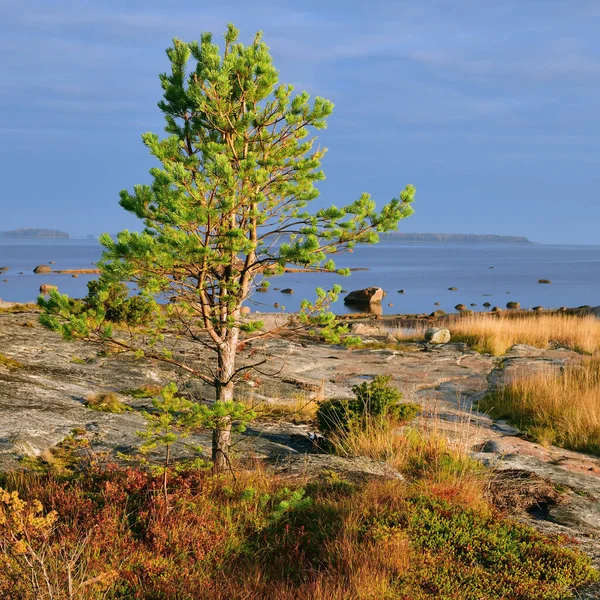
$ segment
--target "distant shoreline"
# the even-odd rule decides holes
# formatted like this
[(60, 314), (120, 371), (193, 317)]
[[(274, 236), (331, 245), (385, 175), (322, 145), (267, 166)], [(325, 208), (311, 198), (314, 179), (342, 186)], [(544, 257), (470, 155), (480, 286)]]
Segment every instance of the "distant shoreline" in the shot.
[(380, 234), (381, 241), (410, 242), (441, 243), (462, 243), (485, 244), (534, 244), (528, 238), (521, 236), (495, 235), (489, 234), (457, 234), (435, 233), (415, 233), (390, 232)]

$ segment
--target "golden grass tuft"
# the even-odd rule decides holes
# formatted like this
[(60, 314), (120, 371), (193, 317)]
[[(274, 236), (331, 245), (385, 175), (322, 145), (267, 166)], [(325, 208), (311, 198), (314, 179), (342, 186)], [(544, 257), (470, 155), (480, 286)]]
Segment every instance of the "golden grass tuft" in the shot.
[(544, 349), (554, 346), (560, 346), (580, 352), (590, 354), (600, 350), (600, 319), (590, 315), (584, 316), (557, 314), (543, 314), (521, 313), (514, 315), (502, 315), (497, 317), (486, 313), (480, 313), (466, 317), (448, 321), (445, 325), (451, 331), (452, 341), (463, 341), (476, 350), (498, 356), (503, 354), (515, 344), (525, 344)]
[[(452, 439), (440, 431), (435, 416), (429, 416), (427, 426), (420, 426), (399, 428), (392, 422), (385, 426), (375, 422), (362, 427), (355, 427), (330, 435), (330, 442), (335, 453), (344, 456), (363, 456), (376, 460), (384, 461), (400, 472), (426, 493), (431, 492), (438, 496), (469, 507), (480, 509), (487, 506), (486, 499), (487, 475), (481, 464), (471, 458), (466, 434), (459, 433)], [(466, 433), (467, 420), (464, 428)]]
[(15, 369), (22, 368), (24, 365), (18, 361), (3, 354), (0, 354), (0, 364), (10, 369)]
[(505, 386), (483, 400), (480, 404), (480, 409), (489, 411), (495, 417), (508, 419), (527, 432), (539, 442), (546, 445), (555, 444), (572, 449), (600, 454), (600, 354), (590, 357), (586, 357), (580, 362), (568, 363), (561, 372), (557, 369), (549, 368), (533, 373), (523, 372), (515, 377)]
[(86, 407), (97, 411), (111, 413), (122, 413), (131, 409), (121, 401), (118, 395), (112, 392), (102, 392), (90, 396), (85, 399), (85, 403)]
[(242, 398), (242, 402), (255, 411), (259, 420), (280, 420), (295, 423), (311, 423), (315, 421), (318, 403), (313, 399), (300, 395), (289, 400), (281, 400), (259, 401)]

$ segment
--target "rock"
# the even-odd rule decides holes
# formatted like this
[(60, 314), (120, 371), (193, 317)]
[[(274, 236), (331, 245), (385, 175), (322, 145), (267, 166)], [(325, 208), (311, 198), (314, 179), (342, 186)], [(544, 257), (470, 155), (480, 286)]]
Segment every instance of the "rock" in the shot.
[(33, 272), (37, 274), (47, 274), (52, 272), (52, 270), (50, 266), (46, 265), (38, 265), (38, 266), (34, 268)]
[(474, 315), (474, 311), (470, 309), (465, 309), (460, 312), (461, 316), (470, 316)]
[(295, 452), (297, 453), (289, 453), (276, 464), (276, 472), (287, 475), (298, 475), (311, 478), (317, 477), (325, 471), (340, 473), (344, 478), (356, 483), (360, 483), (374, 479), (403, 480), (403, 476), (396, 470), (385, 462), (363, 457), (343, 457), (330, 454), (310, 454)]
[(242, 306), (240, 310), (241, 315), (245, 315), (250, 314), (251, 310), (250, 307), (246, 306)]
[(58, 287), (54, 285), (48, 284), (42, 284), (39, 289), (39, 293), (44, 295), (48, 295), (52, 290), (58, 290)]
[(494, 313), (502, 312), (502, 309), (500, 307), (496, 306), (494, 306), (491, 310), (491, 312), (496, 312)]
[(483, 303), (483, 306), (487, 308), (491, 306), (491, 303), (486, 301), (486, 302)]
[(458, 288), (456, 287), (449, 287), (448, 290), (451, 291), (458, 291)]
[(485, 293), (483, 294), (481, 294), (485, 297), (491, 297), (492, 295), (493, 294)]
[(505, 435), (514, 436), (520, 433), (519, 429), (509, 424), (505, 421), (495, 421), (493, 428)]
[(444, 311), (440, 309), (434, 311), (428, 316), (433, 317), (440, 317), (446, 315), (445, 311)]
[(0, 272), (4, 272), (10, 269), (7, 267), (0, 267)]
[(477, 306), (477, 304), (475, 303), (470, 303), (470, 306), (473, 307)]
[(380, 336), (384, 335), (386, 332), (380, 327), (374, 326), (364, 323), (355, 323), (351, 325), (350, 331), (355, 334), (359, 335)]
[(384, 294), (383, 289), (378, 287), (371, 287), (363, 289), (352, 291), (344, 299), (344, 303), (349, 304), (358, 305), (381, 304)]
[(279, 303), (275, 302), (273, 305), (274, 308), (279, 308)]
[(284, 288), (286, 289), (282, 289), (281, 292), (283, 294), (293, 294), (294, 292), (295, 291), (291, 288)]
[(277, 287), (274, 287), (273, 290), (276, 291), (281, 291), (281, 288)]
[(509, 309), (520, 309), (520, 303), (518, 302), (509, 302), (506, 304), (506, 308)]
[(8, 282), (10, 280), (6, 279), (1, 280), (4, 282)]
[(458, 311), (460, 312), (465, 311), (467, 307), (463, 304), (457, 304), (454, 308)]
[(265, 286), (261, 286), (257, 288), (256, 287), (256, 292), (263, 293), (265, 293), (269, 291), (269, 288)]
[(544, 307), (542, 306), (536, 306), (531, 309), (536, 312), (540, 312), (544, 310)]
[(75, 273), (73, 275), (72, 273), (72, 278), (76, 278), (80, 275), (76, 273)]
[(404, 294), (405, 292), (405, 290), (403, 289), (399, 290), (398, 291), (399, 294)]
[(440, 306), (440, 302), (434, 302), (434, 306)]
[(550, 284), (552, 283), (551, 280), (545, 279), (539, 279), (538, 282), (538, 284)]
[(488, 440), (482, 445), (481, 452), (487, 453), (504, 454), (506, 451), (506, 447), (499, 439)]
[(430, 343), (439, 344), (444, 344), (449, 342), (451, 338), (451, 335), (449, 330), (445, 328), (439, 328), (431, 327), (426, 330), (424, 337), (426, 341)]

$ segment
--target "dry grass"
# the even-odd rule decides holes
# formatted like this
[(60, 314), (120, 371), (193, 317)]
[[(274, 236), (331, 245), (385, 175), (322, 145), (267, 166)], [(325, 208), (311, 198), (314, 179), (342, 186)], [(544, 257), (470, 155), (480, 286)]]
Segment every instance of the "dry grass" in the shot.
[(311, 423), (315, 421), (318, 404), (315, 400), (306, 396), (300, 394), (289, 400), (282, 400), (258, 401), (254, 399), (242, 399), (241, 401), (250, 408), (255, 411), (259, 420), (281, 420), (293, 423)]
[(587, 354), (600, 350), (600, 319), (593, 316), (578, 316), (557, 314), (541, 315), (526, 313), (515, 315), (502, 315), (498, 317), (483, 313), (449, 321), (445, 324), (451, 331), (453, 341), (463, 341), (476, 350), (494, 355), (502, 355), (515, 344), (525, 344), (541, 348), (548, 348), (556, 345)]
[[(398, 428), (393, 422), (384, 428), (378, 423), (368, 424), (364, 427), (357, 427), (331, 436), (330, 441), (335, 452), (343, 456), (365, 456), (372, 459), (385, 461), (426, 491), (433, 491), (439, 497), (444, 497), (468, 506), (480, 508), (486, 504), (485, 500), (487, 481), (486, 473), (481, 464), (471, 458), (466, 434), (449, 437), (441, 432), (435, 416), (430, 417), (419, 426)], [(463, 426), (457, 425), (466, 431), (466, 420)]]
[(85, 403), (86, 407), (96, 411), (112, 413), (122, 413), (131, 409), (121, 401), (118, 395), (112, 392), (102, 392), (90, 396), (86, 398)]
[(15, 369), (22, 368), (24, 365), (18, 361), (3, 354), (0, 354), (0, 365), (2, 365), (9, 369)]
[(39, 308), (36, 304), (22, 303), (16, 303), (14, 304), (10, 304), (6, 306), (0, 306), (0, 314), (16, 314), (28, 312), (40, 312)]
[(600, 354), (582, 359), (581, 363), (568, 363), (562, 371), (550, 368), (533, 374), (524, 372), (516, 377), (507, 385), (485, 399), (479, 406), (484, 410), (488, 410), (496, 417), (509, 419), (530, 434), (539, 442), (545, 444), (554, 444), (573, 449), (600, 453)]

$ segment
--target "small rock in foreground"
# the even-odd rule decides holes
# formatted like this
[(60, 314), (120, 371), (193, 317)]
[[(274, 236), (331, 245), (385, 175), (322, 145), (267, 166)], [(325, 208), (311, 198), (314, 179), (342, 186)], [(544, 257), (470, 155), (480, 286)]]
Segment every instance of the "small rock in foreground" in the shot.
[(430, 343), (439, 344), (444, 344), (449, 342), (451, 338), (451, 335), (449, 330), (445, 328), (437, 328), (431, 327), (426, 330), (425, 335), (425, 340)]

